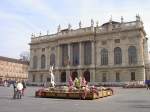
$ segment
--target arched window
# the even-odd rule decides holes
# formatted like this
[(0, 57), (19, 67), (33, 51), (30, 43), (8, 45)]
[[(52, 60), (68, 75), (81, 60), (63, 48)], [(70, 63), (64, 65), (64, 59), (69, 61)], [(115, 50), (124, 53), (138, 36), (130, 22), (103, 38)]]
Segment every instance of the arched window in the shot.
[(137, 62), (137, 56), (136, 47), (132, 46), (131, 45), (128, 49), (128, 58), (129, 64), (136, 64)]
[(121, 48), (120, 47), (116, 47), (114, 50), (114, 64), (122, 64), (122, 55)]
[(86, 81), (89, 82), (90, 82), (90, 72), (89, 71), (85, 71), (83, 75)]
[(55, 65), (55, 54), (51, 54), (50, 57), (50, 63), (51, 67), (53, 65)]
[(73, 71), (71, 76), (73, 81), (74, 81), (77, 76), (78, 78), (78, 74), (75, 70), (74, 73)]
[(90, 65), (92, 61), (92, 51), (91, 42), (85, 42), (84, 45), (84, 64), (86, 65)]
[(33, 60), (33, 69), (36, 69), (37, 67), (38, 60), (36, 55), (35, 57), (34, 55)]
[(61, 75), (61, 82), (66, 82), (66, 72), (62, 72)]
[(101, 65), (108, 65), (108, 50), (104, 48), (101, 50)]
[(45, 68), (46, 62), (46, 60), (45, 55), (42, 55), (41, 58), (41, 68)]

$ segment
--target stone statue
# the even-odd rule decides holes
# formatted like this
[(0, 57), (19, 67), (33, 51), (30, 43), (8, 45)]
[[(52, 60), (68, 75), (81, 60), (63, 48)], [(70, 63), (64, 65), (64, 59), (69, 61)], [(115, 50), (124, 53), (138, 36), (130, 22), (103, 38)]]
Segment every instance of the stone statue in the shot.
[(55, 81), (53, 71), (53, 66), (50, 66), (49, 70), (51, 78), (50, 82), (52, 87), (56, 86), (55, 85)]
[(59, 33), (61, 28), (61, 27), (59, 23), (57, 30)]
[(94, 22), (92, 18), (91, 20), (91, 27), (95, 26), (94, 25)]
[(31, 35), (32, 39), (34, 36), (33, 32)]
[(79, 28), (81, 28), (81, 24), (82, 25), (80, 20), (79, 24)]
[(70, 31), (71, 27), (71, 24), (68, 24), (68, 28)]
[(136, 21), (140, 21), (140, 17), (138, 13), (136, 16)]
[(39, 35), (40, 36), (43, 34), (40, 32)]
[(123, 23), (123, 19), (124, 20), (122, 15), (121, 18), (121, 23)]

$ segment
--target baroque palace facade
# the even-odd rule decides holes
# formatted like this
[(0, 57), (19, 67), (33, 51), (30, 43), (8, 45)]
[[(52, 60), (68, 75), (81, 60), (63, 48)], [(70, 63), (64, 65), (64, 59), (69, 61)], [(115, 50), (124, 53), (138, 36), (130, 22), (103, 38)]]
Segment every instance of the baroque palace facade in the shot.
[(50, 35), (49, 34), (41, 36), (43, 35), (38, 36), (32, 35), (30, 46), (30, 59), (29, 80), (30, 83), (40, 83), (49, 82), (50, 78), (49, 69), (50, 65), (53, 65), (55, 69), (54, 70), (55, 80), (56, 84), (65, 84), (68, 82), (68, 78), (71, 76), (73, 80), (77, 77), (82, 76), (91, 84), (102, 83), (115, 83), (135, 81), (143, 81), (150, 78), (149, 67), (147, 62), (149, 61), (148, 52), (148, 42), (147, 44), (148, 39), (144, 30), (143, 23), (137, 14), (136, 21), (124, 22), (122, 17), (121, 22), (117, 22), (110, 19), (110, 21), (99, 26), (98, 21), (94, 27), (94, 20), (91, 20), (91, 26), (82, 28), (80, 21), (78, 29), (71, 29), (71, 25), (69, 24), (67, 29), (60, 30), (60, 24), (58, 27), (58, 33)]
[(28, 72), (29, 62), (20, 60), (18, 59), (16, 59), (5, 57), (0, 56), (0, 81), (9, 80), (27, 80), (28, 78)]

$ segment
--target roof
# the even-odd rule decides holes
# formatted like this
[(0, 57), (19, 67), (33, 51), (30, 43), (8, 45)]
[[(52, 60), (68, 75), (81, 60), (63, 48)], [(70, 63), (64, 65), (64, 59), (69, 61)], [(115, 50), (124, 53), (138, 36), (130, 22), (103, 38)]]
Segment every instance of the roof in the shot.
[(28, 61), (24, 61), (20, 59), (9, 58), (7, 57), (0, 56), (0, 60), (14, 63), (24, 64), (29, 65), (29, 62)]

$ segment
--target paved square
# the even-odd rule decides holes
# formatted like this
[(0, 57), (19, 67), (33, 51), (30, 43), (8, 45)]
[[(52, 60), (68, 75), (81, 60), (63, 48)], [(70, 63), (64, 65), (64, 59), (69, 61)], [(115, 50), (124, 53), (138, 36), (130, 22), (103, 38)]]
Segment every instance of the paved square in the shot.
[(100, 99), (94, 100), (81, 100), (61, 99), (41, 98), (35, 98), (34, 95), (35, 90), (39, 89), (36, 87), (28, 87), (26, 91), (25, 96), (21, 99), (15, 99), (17, 100), (12, 99), (13, 89), (12, 87), (0, 87), (0, 112), (150, 112), (150, 91), (145, 89), (127, 89), (117, 88), (113, 88), (115, 92), (114, 96), (112, 96)]

